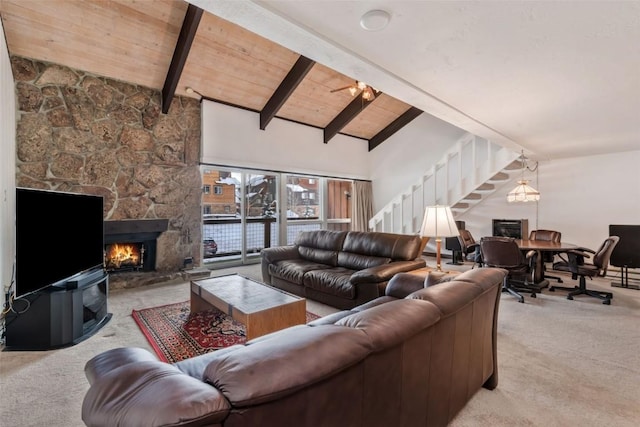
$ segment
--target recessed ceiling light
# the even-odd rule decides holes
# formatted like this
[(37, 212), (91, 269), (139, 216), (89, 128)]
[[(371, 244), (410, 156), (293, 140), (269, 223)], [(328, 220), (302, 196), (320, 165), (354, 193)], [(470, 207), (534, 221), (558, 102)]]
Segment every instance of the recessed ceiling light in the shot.
[(371, 10), (362, 15), (360, 20), (360, 24), (363, 29), (370, 31), (378, 31), (384, 29), (390, 21), (391, 16), (389, 12), (382, 10)]

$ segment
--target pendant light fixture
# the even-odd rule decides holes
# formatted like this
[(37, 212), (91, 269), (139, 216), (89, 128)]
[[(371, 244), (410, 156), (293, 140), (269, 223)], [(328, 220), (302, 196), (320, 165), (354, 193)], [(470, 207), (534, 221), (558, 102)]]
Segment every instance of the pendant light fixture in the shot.
[(527, 165), (526, 158), (523, 151), (522, 152), (520, 158), (522, 166), (521, 174), (521, 178), (518, 182), (517, 186), (507, 194), (507, 202), (521, 202), (538, 201), (540, 198), (540, 193), (532, 187), (528, 185), (529, 181), (524, 179), (524, 171), (526, 169), (532, 172), (536, 171), (538, 167), (538, 163), (536, 162), (534, 167), (532, 168)]

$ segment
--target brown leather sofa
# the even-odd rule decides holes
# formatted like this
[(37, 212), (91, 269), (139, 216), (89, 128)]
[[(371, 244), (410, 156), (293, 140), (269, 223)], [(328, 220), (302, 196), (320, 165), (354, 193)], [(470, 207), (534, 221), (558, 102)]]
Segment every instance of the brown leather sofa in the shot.
[(425, 243), (419, 236), (376, 232), (355, 232), (319, 230), (301, 232), (293, 245), (262, 249), (262, 271), (263, 281), (268, 284), (294, 294), (312, 299), (342, 309), (352, 308), (385, 294), (386, 283), (397, 273), (410, 271), (424, 267), (427, 263), (420, 256)]
[(150, 352), (137, 348), (116, 348), (95, 356), (85, 365), (85, 373), (91, 385), (83, 401), (82, 418), (87, 426), (257, 426), (264, 427), (290, 425), (299, 427), (402, 426), (443, 426), (450, 422), (480, 388), (495, 389), (498, 379), (496, 352), (498, 305), (506, 270), (490, 268), (472, 269), (455, 277), (434, 278), (402, 273), (391, 279), (385, 295), (364, 305), (254, 339), (248, 342), (172, 364), (158, 361)]

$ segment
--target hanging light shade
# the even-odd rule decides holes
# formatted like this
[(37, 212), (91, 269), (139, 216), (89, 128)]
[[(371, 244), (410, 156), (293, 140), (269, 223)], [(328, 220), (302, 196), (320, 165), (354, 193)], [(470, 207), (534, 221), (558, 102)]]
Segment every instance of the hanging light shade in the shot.
[(507, 194), (507, 202), (521, 202), (538, 201), (540, 198), (540, 193), (529, 185), (527, 180), (519, 180), (517, 186)]
[(507, 200), (509, 203), (514, 202), (523, 202), (538, 201), (540, 198), (540, 193), (532, 187), (528, 185), (529, 181), (524, 179), (524, 173), (525, 169), (532, 171), (537, 171), (538, 167), (538, 163), (536, 162), (534, 167), (529, 169), (524, 152), (522, 149), (520, 159), (522, 167), (521, 172), (521, 178), (518, 182), (517, 186), (507, 194)]

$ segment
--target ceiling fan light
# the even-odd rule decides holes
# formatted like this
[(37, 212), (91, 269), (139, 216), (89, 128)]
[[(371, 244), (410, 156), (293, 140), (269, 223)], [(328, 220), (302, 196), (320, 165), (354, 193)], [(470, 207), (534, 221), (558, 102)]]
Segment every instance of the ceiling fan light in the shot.
[(355, 87), (351, 87), (348, 89), (352, 97), (356, 95), (358, 89)]
[(375, 96), (371, 88), (370, 87), (366, 87), (363, 92), (362, 96), (364, 100), (369, 101), (373, 100), (375, 97)]
[(365, 82), (361, 81), (356, 81), (356, 85), (358, 89), (363, 90), (365, 90), (367, 88), (367, 84)]

